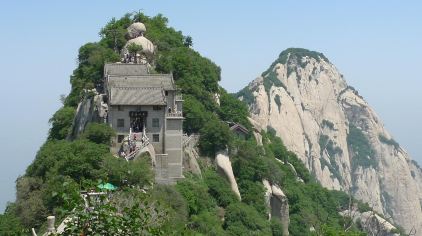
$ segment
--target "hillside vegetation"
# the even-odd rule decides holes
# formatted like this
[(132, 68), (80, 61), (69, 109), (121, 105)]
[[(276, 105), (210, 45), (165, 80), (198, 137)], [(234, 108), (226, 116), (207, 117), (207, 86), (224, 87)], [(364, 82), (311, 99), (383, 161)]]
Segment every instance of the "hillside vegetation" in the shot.
[[(39, 150), (33, 162), (16, 182), (17, 197), (15, 202), (9, 204), (4, 214), (0, 216), (0, 235), (26, 235), (33, 226), (39, 232), (46, 229), (45, 220), (48, 215), (55, 215), (60, 221), (69, 216), (76, 216), (70, 222), (66, 235), (75, 235), (83, 232), (87, 235), (206, 235), (281, 235), (281, 224), (276, 220), (269, 221), (264, 195), (265, 191), (262, 180), (267, 180), (281, 187), (287, 196), (290, 207), (290, 235), (364, 235), (356, 225), (345, 231), (344, 227), (351, 220), (340, 216), (338, 212), (348, 207), (349, 197), (345, 193), (324, 189), (312, 177), (301, 161), (283, 145), (282, 140), (273, 133), (262, 131), (263, 146), (258, 146), (252, 133), (244, 141), (233, 135), (224, 121), (239, 122), (252, 131), (246, 105), (236, 99), (219, 86), (220, 68), (210, 60), (193, 50), (191, 38), (168, 26), (166, 18), (161, 15), (150, 17), (141, 14), (129, 15), (111, 20), (100, 32), (101, 38), (99, 42), (85, 44), (79, 49), (78, 64), (71, 77), (72, 88), (63, 105), (50, 119), (51, 127), (48, 139)], [(155, 63), (155, 73), (172, 73), (184, 96), (184, 133), (200, 133), (199, 147), (201, 154), (200, 163), (203, 175), (199, 176), (185, 172), (185, 179), (172, 186), (152, 185), (153, 175), (146, 157), (134, 162), (127, 163), (112, 156), (108, 147), (110, 138), (115, 134), (106, 124), (90, 124), (79, 138), (71, 141), (66, 139), (71, 127), (77, 104), (87, 94), (83, 89), (91, 89), (101, 82), (104, 63), (119, 61), (118, 51), (126, 44), (125, 31), (133, 21), (143, 22), (148, 30), (146, 35), (158, 48)], [(101, 182), (110, 182), (119, 187), (109, 201), (98, 205), (92, 212), (84, 212), (79, 191), (93, 189)], [(233, 194), (227, 181), (218, 174), (212, 162), (216, 152), (226, 147), (229, 151), (234, 173), (242, 197), (241, 201)], [(213, 99), (216, 93), (220, 95), (220, 105)], [(294, 166), (295, 172), (291, 167), (287, 162)]]

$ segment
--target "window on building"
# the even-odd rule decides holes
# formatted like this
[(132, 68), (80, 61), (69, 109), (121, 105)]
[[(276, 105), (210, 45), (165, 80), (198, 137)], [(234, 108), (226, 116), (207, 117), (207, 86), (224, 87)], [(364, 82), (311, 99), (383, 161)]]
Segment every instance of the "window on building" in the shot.
[(123, 135), (118, 135), (117, 138), (117, 142), (119, 143), (123, 142), (125, 136)]
[(165, 91), (165, 96), (168, 96), (168, 91)]
[(117, 119), (117, 127), (122, 128), (120, 127), (124, 127), (124, 119)]
[(159, 127), (159, 119), (157, 118), (153, 118), (152, 121), (152, 127)]
[(118, 111), (123, 111), (123, 107), (120, 105), (117, 106)]
[(153, 106), (153, 110), (161, 110), (162, 109), (161, 106)]
[(153, 142), (159, 142), (159, 134), (153, 134)]

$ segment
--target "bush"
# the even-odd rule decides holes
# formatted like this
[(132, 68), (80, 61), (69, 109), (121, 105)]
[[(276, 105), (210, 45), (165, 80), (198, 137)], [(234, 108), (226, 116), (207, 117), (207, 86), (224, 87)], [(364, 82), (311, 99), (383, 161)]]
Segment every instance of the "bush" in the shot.
[(0, 214), (0, 235), (7, 236), (20, 236), (27, 235), (29, 234), (29, 230), (24, 228), (21, 223), (20, 219), (16, 216), (15, 207), (16, 209), (15, 204), (11, 204), (9, 203), (6, 207), (4, 214)]
[(219, 116), (221, 120), (226, 121), (234, 122), (242, 124), (244, 126), (250, 131), (252, 130), (252, 126), (247, 118), (249, 114), (248, 109), (245, 104), (240, 101), (237, 99), (232, 95), (227, 93), (224, 89), (220, 88), (220, 103)]
[(243, 203), (236, 203), (228, 206), (226, 210), (224, 228), (229, 232), (234, 235), (271, 235), (270, 223), (262, 216), (251, 206), (247, 205)]
[(234, 95), (238, 98), (242, 98), (242, 102), (246, 103), (249, 107), (255, 100), (255, 98), (252, 92), (249, 87), (250, 86), (247, 86), (241, 90), (237, 93)]
[(185, 179), (177, 182), (176, 188), (185, 199), (188, 204), (188, 209), (189, 215), (196, 215), (203, 211), (208, 211), (215, 208), (216, 205), (212, 197), (208, 193), (208, 188), (205, 183), (193, 177), (188, 177)]
[(270, 220), (271, 227), (271, 231), (273, 236), (283, 236), (283, 229), (281, 224), (278, 219), (274, 219), (274, 218)]
[(80, 206), (70, 213), (70, 219), (66, 226), (67, 226), (61, 235), (114, 235), (118, 236), (143, 235), (163, 235), (161, 228), (166, 219), (166, 212), (161, 210), (160, 208), (152, 203), (145, 202), (145, 197), (138, 195), (133, 195), (133, 202), (119, 211), (119, 209), (114, 201), (106, 202), (97, 205), (90, 211), (86, 211), (83, 205)]
[(216, 236), (221, 236), (226, 235), (226, 232), (223, 230), (222, 225), (222, 221), (220, 220), (215, 212), (205, 211), (203, 211), (197, 215), (192, 216), (192, 218), (188, 225), (189, 228), (205, 235)]
[(99, 144), (101, 144), (110, 145), (111, 141), (111, 138), (115, 136), (115, 132), (109, 125), (105, 124), (93, 123), (89, 123), (86, 127), (82, 137), (87, 139), (92, 142)]
[(210, 119), (204, 126), (200, 131), (201, 135), (199, 141), (199, 146), (201, 153), (209, 156), (214, 157), (218, 151), (226, 149), (233, 139), (231, 131), (229, 129), (228, 125), (216, 119)]
[(49, 121), (52, 127), (51, 128), (49, 132), (49, 137), (47, 138), (51, 140), (54, 139), (60, 140), (66, 138), (70, 131), (74, 117), (75, 113), (75, 109), (72, 107), (63, 107), (57, 111)]
[(309, 171), (301, 160), (299, 160), (297, 156), (292, 152), (289, 151), (288, 154), (288, 162), (293, 165), (295, 169), (298, 176), (299, 177), (306, 183), (310, 183), (314, 181)]
[(187, 203), (183, 196), (178, 192), (175, 186), (165, 185), (156, 184), (152, 190), (151, 194), (151, 198), (166, 209), (168, 214), (168, 224), (164, 224), (163, 230), (168, 232), (181, 231), (184, 229), (188, 219), (188, 208)]
[(65, 102), (65, 106), (76, 107), (81, 100), (83, 95), (83, 89), (87, 89), (99, 83), (103, 77), (103, 68), (105, 63), (110, 62), (115, 62), (120, 61), (120, 57), (113, 49), (105, 47), (102, 43), (88, 43), (79, 48), (78, 63), (79, 61), (78, 67), (74, 70), (70, 80), (72, 87), (70, 94), (66, 98)]
[(22, 223), (23, 226), (27, 228), (35, 227), (39, 227), (41, 222), (47, 217), (48, 211), (43, 201), (42, 180), (38, 178), (28, 177), (20, 177), (16, 183), (17, 196), (16, 203), (16, 213)]
[(231, 189), (229, 184), (227, 180), (220, 176), (214, 171), (210, 170), (209, 170), (204, 173), (204, 179), (209, 189), (208, 188), (208, 192), (216, 201), (218, 206), (220, 206), (224, 208), (233, 203), (238, 202), (238, 200), (236, 196)]
[(242, 202), (243, 202), (252, 206), (259, 212), (263, 215), (265, 215), (266, 205), (264, 196), (265, 192), (262, 181), (266, 176), (269, 170), (268, 163), (265, 157), (261, 156), (261, 153), (257, 150), (255, 142), (249, 141), (240, 141), (239, 148), (237, 155), (231, 157), (233, 172), (236, 178), (239, 188), (240, 193), (242, 197)]
[(349, 128), (349, 133), (347, 136), (347, 142), (349, 146), (353, 152), (353, 155), (351, 161), (353, 171), (357, 169), (360, 166), (364, 168), (377, 168), (377, 162), (375, 159), (375, 152), (372, 148), (367, 138), (360, 129), (350, 123)]
[(267, 92), (269, 99), (270, 97), (270, 91), (271, 87), (282, 87), (287, 91), (286, 87), (281, 81), (278, 77), (278, 75), (275, 68), (271, 68), (271, 69), (268, 74), (265, 75), (263, 81), (264, 86), (265, 90)]
[(40, 177), (44, 179), (53, 176), (66, 175), (72, 178), (78, 182), (83, 179), (100, 179), (105, 177), (101, 168), (103, 159), (106, 155), (110, 155), (108, 147), (104, 145), (101, 145), (84, 140), (78, 140), (71, 142), (62, 140), (60, 141), (49, 141), (42, 146), (32, 164), (27, 168), (26, 173), (27, 176)]
[(184, 131), (188, 133), (188, 134), (195, 133), (199, 132), (201, 128), (205, 125), (207, 121), (211, 119), (215, 119), (215, 117), (207, 111), (203, 104), (194, 97), (193, 96), (185, 95), (184, 98), (183, 111), (185, 119), (185, 122), (183, 122), (184, 127)]
[(143, 155), (129, 162), (121, 158), (117, 158), (111, 155), (107, 155), (104, 160), (104, 171), (106, 172), (109, 182), (115, 185), (120, 186), (124, 185), (129, 186), (137, 186), (141, 187), (148, 186), (153, 182), (154, 176), (152, 169), (151, 161), (149, 155)]

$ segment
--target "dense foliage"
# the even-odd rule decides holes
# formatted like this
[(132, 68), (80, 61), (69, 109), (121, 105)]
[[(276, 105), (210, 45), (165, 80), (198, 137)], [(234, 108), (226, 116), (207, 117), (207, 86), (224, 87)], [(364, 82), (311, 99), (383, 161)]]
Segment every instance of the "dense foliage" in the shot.
[(205, 124), (201, 130), (200, 130), (202, 134), (199, 141), (199, 147), (202, 151), (202, 155), (203, 154), (211, 156), (215, 156), (216, 152), (225, 149), (227, 145), (231, 141), (232, 137), (228, 125), (218, 120), (210, 120)]
[(85, 129), (84, 133), (82, 137), (87, 139), (92, 142), (99, 144), (111, 145), (110, 144), (111, 138), (115, 136), (115, 132), (109, 125), (105, 124), (93, 123), (89, 123), (85, 128)]
[(52, 126), (49, 133), (49, 139), (58, 139), (56, 140), (65, 139), (70, 132), (70, 128), (72, 124), (75, 113), (75, 109), (72, 107), (63, 107), (57, 111), (49, 121)]
[(28, 167), (24, 176), (18, 178), (16, 186), (17, 195), (16, 202), (7, 209), (5, 215), (14, 215), (23, 228), (40, 227), (45, 223), (46, 216), (53, 214), (60, 218), (69, 210), (73, 209), (76, 205), (69, 205), (68, 199), (78, 198), (80, 189), (95, 188), (99, 181), (110, 182), (119, 186), (147, 186), (151, 184), (152, 180), (151, 163), (148, 156), (143, 157), (130, 163), (123, 160), (117, 159), (110, 154), (108, 146), (102, 143), (107, 139), (103, 138), (112, 135), (109, 127), (101, 125), (96, 125), (92, 124), (81, 136), (81, 138), (74, 141), (58, 140), (47, 141), (40, 149), (33, 163)]
[(115, 195), (108, 201), (104, 198), (94, 203), (94, 208), (90, 211), (85, 211), (83, 206), (79, 206), (70, 213), (68, 222), (65, 231), (58, 235), (113, 235), (117, 236), (144, 235), (165, 235), (161, 228), (162, 224), (167, 221), (167, 215), (165, 211), (161, 211), (157, 201), (150, 203), (146, 201), (151, 197), (136, 191), (128, 189)]

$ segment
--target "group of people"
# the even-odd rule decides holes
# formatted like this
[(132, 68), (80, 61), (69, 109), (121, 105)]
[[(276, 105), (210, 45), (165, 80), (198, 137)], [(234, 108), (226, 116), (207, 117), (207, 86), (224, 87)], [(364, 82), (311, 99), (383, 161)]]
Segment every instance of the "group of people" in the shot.
[(124, 158), (136, 150), (136, 141), (130, 141), (126, 144), (128, 145), (122, 144), (119, 150), (118, 155), (123, 158)]
[[(127, 142), (124, 141), (121, 146), (118, 152), (118, 155), (123, 158), (127, 158), (125, 157), (136, 151), (138, 141), (141, 141), (142, 144), (148, 144), (148, 139), (146, 135), (144, 134), (140, 135), (139, 132), (131, 128), (130, 130), (130, 134), (128, 135)], [(140, 129), (141, 130), (142, 129), (138, 127), (138, 129)]]
[(122, 58), (122, 62), (125, 63), (131, 63), (131, 62), (135, 63), (135, 58), (131, 55), (127, 53), (125, 53)]
[(134, 119), (131, 123), (131, 125), (132, 131), (138, 133), (138, 132), (142, 132), (143, 130), (143, 123), (141, 119), (142, 118), (138, 118)]

